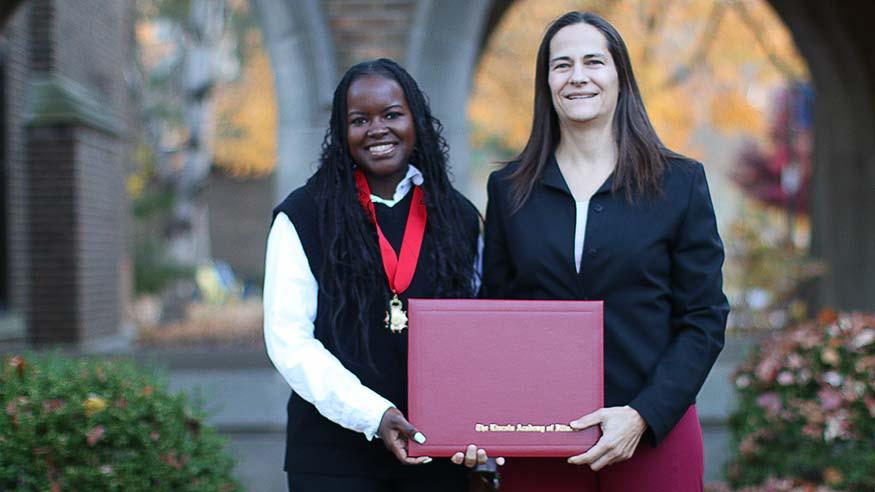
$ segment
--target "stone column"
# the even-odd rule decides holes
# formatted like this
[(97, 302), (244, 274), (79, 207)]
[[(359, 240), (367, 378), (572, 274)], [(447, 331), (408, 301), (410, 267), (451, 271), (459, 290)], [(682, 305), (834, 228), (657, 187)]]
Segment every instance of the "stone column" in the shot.
[(450, 148), (450, 164), (455, 184), (464, 192), (469, 192), (469, 134), (467, 118), (467, 108), (473, 75), (480, 52), (488, 19), (493, 8), (492, 1), (442, 0), (420, 0), (417, 5), (417, 12), (411, 29), (409, 46), (405, 59), (406, 66), (428, 96), (433, 113), (443, 124), (445, 137)]
[(36, 0), (30, 5), (30, 76), (27, 84), (25, 134), (28, 241), (30, 247), (27, 340), (36, 345), (63, 343), (87, 349), (121, 341), (121, 266), (124, 254), (124, 226), (127, 209), (124, 181), (127, 158), (127, 131), (117, 113), (124, 110), (126, 92), (120, 68), (127, 56), (125, 49), (129, 40), (124, 29), (131, 20), (123, 18), (126, 8), (114, 0), (90, 0), (73, 4), (56, 0)]
[(875, 207), (875, 71), (875, 50), (870, 27), (861, 19), (868, 19), (875, 15), (875, 4), (866, 0), (851, 0), (844, 2), (820, 2), (816, 0), (769, 0), (791, 31), (798, 47), (808, 62), (816, 93), (815, 108), (814, 169), (811, 198), (812, 254), (824, 261), (829, 271), (818, 283), (817, 300), (821, 305), (842, 309), (875, 310), (875, 223), (870, 214)]
[(271, 59), (278, 108), (277, 161), (275, 173), (274, 203), (278, 203), (291, 191), (301, 185), (315, 171), (321, 151), (321, 145), (327, 123), (334, 86), (337, 81), (333, 45), (325, 23), (319, 0), (253, 0), (252, 4), (262, 29), (263, 40)]

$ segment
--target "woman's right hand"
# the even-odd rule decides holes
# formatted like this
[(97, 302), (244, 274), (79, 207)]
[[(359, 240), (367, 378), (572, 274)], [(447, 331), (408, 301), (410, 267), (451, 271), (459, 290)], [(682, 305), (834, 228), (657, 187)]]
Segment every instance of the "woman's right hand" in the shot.
[(387, 410), (383, 415), (378, 430), (378, 434), (389, 451), (403, 464), (413, 465), (429, 463), (433, 459), (429, 457), (410, 457), (407, 453), (409, 439), (421, 444), (425, 443), (426, 439), (424, 435), (417, 431), (413, 425), (409, 423), (398, 408), (392, 407)]

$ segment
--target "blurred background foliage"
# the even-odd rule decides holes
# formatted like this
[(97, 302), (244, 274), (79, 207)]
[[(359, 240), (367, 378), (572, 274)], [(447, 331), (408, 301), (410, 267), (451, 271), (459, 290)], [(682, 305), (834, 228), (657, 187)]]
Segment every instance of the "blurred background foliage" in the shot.
[(133, 254), (135, 301), (130, 314), (138, 326), (141, 343), (178, 343), (216, 340), (253, 342), (260, 327), (259, 303), (244, 302), (244, 289), (229, 264), (212, 258), (208, 204), (205, 191), (214, 172), (242, 179), (262, 177), (272, 172), (276, 157), (276, 99), (267, 52), (262, 45), (260, 29), (247, 0), (138, 0), (135, 33), (137, 50), (131, 82), (142, 117), (142, 127), (133, 156), (135, 168), (126, 181), (133, 222)]

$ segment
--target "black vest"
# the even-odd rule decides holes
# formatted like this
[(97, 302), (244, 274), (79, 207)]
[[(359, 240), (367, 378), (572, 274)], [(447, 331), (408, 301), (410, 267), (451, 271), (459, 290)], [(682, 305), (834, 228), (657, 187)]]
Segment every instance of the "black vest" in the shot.
[[(343, 428), (320, 415), (315, 407), (293, 392), (288, 404), (288, 417), (285, 468), (287, 472), (384, 477), (388, 478), (441, 473), (463, 473), (462, 468), (443, 460), (423, 466), (412, 467), (401, 465), (378, 438), (370, 442), (360, 433)], [(315, 337), (367, 386), (393, 403), (406, 415), (407, 397), (407, 333), (391, 334), (383, 323), (389, 294), (388, 286), (369, 299), (367, 314), (369, 326), (369, 348), (375, 367), (334, 347), (326, 321), (332, 308), (320, 287), (315, 325)], [(321, 286), (322, 245), (319, 236), (318, 207), (309, 184), (292, 192), (273, 212), (274, 217), (281, 212), (287, 215), (295, 227), (317, 283)], [(419, 261), (409, 288), (400, 296), (406, 307), (408, 297), (423, 298), (435, 297), (431, 257), (433, 250), (429, 227), (427, 226)], [(393, 207), (375, 204), (376, 215), (382, 231), (397, 253), (400, 247), (413, 192)], [(462, 202), (466, 223), (461, 224), (472, 245), (476, 245), (479, 229), (479, 216), (474, 206), (458, 193), (455, 198)], [(350, 336), (359, 336), (354, 328), (357, 318), (355, 313), (341, 313), (341, 326), (350, 326)], [(384, 275), (381, 266), (378, 274)]]

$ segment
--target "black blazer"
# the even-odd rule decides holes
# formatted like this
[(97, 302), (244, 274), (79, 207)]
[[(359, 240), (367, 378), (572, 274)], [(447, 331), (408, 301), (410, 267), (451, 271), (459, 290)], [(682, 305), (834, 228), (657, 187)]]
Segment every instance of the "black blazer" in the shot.
[(576, 204), (554, 158), (547, 163), (542, 178), (520, 210), (511, 215), (509, 174), (519, 165), (514, 162), (491, 174), (488, 187), (483, 276), (483, 296), (491, 298), (604, 300), (605, 313), (605, 407), (630, 405), (647, 421), (649, 438), (654, 445), (661, 441), (690, 406), (722, 348), (729, 305), (722, 291), (722, 267), (724, 253), (702, 164), (688, 159), (670, 159), (663, 177), (663, 195), (628, 203), (622, 190), (611, 192), (613, 174), (590, 199), (580, 274), (576, 273), (573, 255)]

